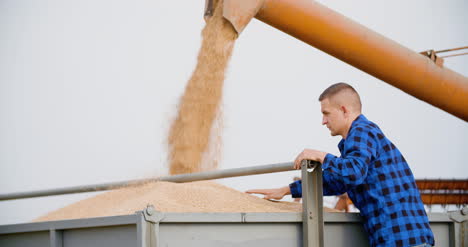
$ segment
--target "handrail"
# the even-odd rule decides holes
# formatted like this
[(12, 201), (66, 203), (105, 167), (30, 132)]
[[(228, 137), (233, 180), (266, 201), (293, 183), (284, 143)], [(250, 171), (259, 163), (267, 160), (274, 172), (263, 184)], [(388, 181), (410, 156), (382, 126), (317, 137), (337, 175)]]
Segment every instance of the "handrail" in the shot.
[(0, 194), (0, 201), (17, 199), (38, 197), (58, 195), (77, 193), (102, 191), (116, 189), (129, 186), (133, 186), (146, 183), (160, 181), (175, 182), (177, 183), (216, 179), (232, 177), (253, 175), (271, 173), (289, 171), (294, 169), (292, 161), (291, 162), (283, 163), (237, 168), (202, 172), (187, 174), (183, 174), (168, 176), (153, 178), (133, 180), (90, 185), (77, 186), (62, 188), (50, 189), (26, 192), (21, 192), (5, 194)]

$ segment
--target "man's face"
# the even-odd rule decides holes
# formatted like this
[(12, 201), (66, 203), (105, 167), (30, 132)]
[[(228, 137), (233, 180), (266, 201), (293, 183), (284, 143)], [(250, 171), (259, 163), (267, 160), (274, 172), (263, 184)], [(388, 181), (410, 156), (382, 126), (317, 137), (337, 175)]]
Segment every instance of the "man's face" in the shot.
[(327, 127), (330, 131), (332, 136), (341, 135), (345, 126), (345, 115), (340, 106), (332, 102), (331, 102), (329, 98), (326, 98), (321, 101), (321, 110), (323, 115), (322, 124), (322, 125), (326, 125)]

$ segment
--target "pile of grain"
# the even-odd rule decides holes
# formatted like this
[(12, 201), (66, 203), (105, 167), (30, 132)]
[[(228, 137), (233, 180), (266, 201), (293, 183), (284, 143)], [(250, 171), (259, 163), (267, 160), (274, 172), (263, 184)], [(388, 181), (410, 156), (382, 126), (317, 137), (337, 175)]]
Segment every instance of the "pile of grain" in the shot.
[(211, 170), (216, 169), (220, 153), (220, 125), (215, 125), (216, 121), (221, 122), (221, 103), (225, 71), (232, 52), (237, 33), (229, 22), (222, 17), (222, 0), (214, 2), (215, 10), (212, 17), (208, 19), (205, 27), (202, 32), (203, 41), (199, 52), (197, 65), (187, 85), (178, 105), (178, 114), (171, 126), (168, 138), (169, 164), (170, 174), (178, 174), (198, 172), (204, 170)]
[(148, 204), (152, 204), (158, 211), (165, 212), (299, 212), (303, 209), (300, 203), (290, 202), (275, 202), (262, 199), (258, 197), (243, 193), (211, 181), (199, 181), (201, 182), (184, 183), (156, 182), (134, 187), (128, 187), (104, 193), (88, 199), (86, 199), (52, 212), (35, 220), (36, 221), (43, 221), (97, 217), (132, 214), (137, 211), (143, 210)]

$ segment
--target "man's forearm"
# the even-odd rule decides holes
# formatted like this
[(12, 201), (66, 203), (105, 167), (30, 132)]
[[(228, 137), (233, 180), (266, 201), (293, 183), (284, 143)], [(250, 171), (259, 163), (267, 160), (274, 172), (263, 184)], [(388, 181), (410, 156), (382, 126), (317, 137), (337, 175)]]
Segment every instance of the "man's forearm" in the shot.
[(282, 190), (282, 191), (284, 195), (290, 195), (291, 193), (289, 185), (287, 186), (279, 188)]

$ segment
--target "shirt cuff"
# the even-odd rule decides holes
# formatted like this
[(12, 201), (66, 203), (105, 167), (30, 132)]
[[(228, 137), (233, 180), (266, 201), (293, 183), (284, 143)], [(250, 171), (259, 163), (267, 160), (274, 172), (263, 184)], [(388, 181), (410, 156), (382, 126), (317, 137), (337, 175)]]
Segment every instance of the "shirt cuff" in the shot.
[(335, 158), (337, 157), (329, 153), (327, 154), (326, 155), (323, 162), (322, 167), (323, 170), (328, 168), (330, 165), (330, 161)]
[(290, 191), (293, 198), (301, 198), (302, 196), (302, 184), (301, 180), (299, 180), (294, 182), (290, 184), (289, 185)]

